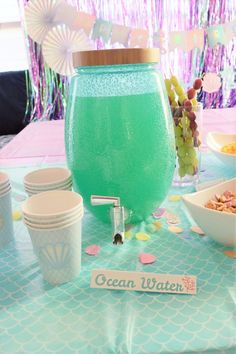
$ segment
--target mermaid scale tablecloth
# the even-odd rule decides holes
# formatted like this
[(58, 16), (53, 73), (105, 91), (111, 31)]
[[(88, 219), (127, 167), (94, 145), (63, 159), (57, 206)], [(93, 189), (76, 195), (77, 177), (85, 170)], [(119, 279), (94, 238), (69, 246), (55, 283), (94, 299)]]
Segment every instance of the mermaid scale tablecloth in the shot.
[[(110, 228), (96, 220), (92, 215), (86, 212), (83, 225), (82, 270), (81, 275), (72, 282), (56, 287), (51, 286), (43, 281), (36, 258), (34, 254), (28, 233), (22, 221), (14, 222), (15, 230), (15, 242), (0, 251), (0, 353), (62, 353), (97, 354), (120, 353), (124, 354), (159, 353), (236, 353), (236, 271), (235, 260), (224, 256), (223, 252), (226, 248), (211, 241), (207, 236), (201, 237), (191, 232), (190, 227), (193, 223), (181, 201), (172, 203), (167, 199), (163, 205), (169, 212), (179, 215), (184, 233), (177, 235), (169, 232), (165, 219), (161, 219), (162, 227), (160, 231), (152, 235), (149, 241), (144, 242), (136, 240), (134, 235), (142, 225), (133, 230), (133, 237), (120, 247), (112, 246)], [(89, 289), (91, 270), (101, 268), (162, 273), (189, 274), (198, 276), (198, 291), (196, 296)], [(209, 154), (204, 154), (202, 180), (223, 177), (235, 177), (235, 171), (228, 170)], [(15, 210), (20, 204), (17, 194), (22, 187), (22, 178), (31, 168), (6, 169), (13, 183), (13, 204)], [(157, 260), (154, 264), (142, 265), (137, 258), (141, 252), (156, 254)], [(88, 256), (85, 252), (86, 247), (92, 244), (101, 245), (101, 251), (97, 257)], [(169, 195), (186, 192), (192, 189), (172, 189)]]

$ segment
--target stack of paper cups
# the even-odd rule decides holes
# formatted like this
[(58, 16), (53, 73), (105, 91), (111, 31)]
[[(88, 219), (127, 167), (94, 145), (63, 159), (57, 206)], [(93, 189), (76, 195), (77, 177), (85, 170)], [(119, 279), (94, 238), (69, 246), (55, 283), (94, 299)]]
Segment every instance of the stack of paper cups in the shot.
[(7, 244), (13, 240), (14, 233), (13, 232), (12, 212), (11, 199), (11, 188), (9, 179), (7, 174), (0, 172), (0, 248), (4, 247)]
[(36, 170), (28, 174), (24, 178), (24, 186), (25, 190), (29, 196), (43, 192), (53, 190), (72, 190), (72, 180), (71, 173), (68, 169), (64, 168), (46, 168), (42, 169)]
[(67, 282), (79, 275), (81, 267), (81, 223), (83, 215), (83, 201), (80, 195), (70, 191), (55, 190), (41, 193), (33, 196), (27, 199), (22, 206), (24, 221), (28, 229), (32, 242), (35, 254), (37, 255), (42, 273), (45, 280), (52, 284), (59, 284)]

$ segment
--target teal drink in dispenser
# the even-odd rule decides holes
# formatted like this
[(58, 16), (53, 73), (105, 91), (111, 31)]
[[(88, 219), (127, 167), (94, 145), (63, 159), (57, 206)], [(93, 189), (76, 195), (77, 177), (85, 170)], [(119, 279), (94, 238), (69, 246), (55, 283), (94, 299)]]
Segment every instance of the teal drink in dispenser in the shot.
[(85, 205), (95, 216), (104, 221), (109, 221), (109, 206), (93, 207), (90, 203), (90, 195), (114, 196), (120, 197), (121, 203), (125, 208), (128, 223), (135, 223), (145, 220), (165, 199), (172, 181), (175, 165), (175, 144), (172, 119), (167, 95), (161, 74), (157, 67), (160, 52), (156, 49), (119, 49), (79, 52), (73, 54), (73, 61), (76, 71), (71, 80), (67, 107), (65, 131), (65, 141), (68, 166), (72, 172), (74, 189), (83, 196)]

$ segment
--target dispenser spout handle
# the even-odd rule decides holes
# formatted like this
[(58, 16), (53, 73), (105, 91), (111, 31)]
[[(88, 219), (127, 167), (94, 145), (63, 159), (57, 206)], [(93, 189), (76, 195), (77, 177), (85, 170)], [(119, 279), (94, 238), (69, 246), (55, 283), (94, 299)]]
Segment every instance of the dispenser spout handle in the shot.
[(91, 205), (95, 206), (109, 204), (113, 204), (113, 206), (118, 207), (120, 206), (120, 198), (118, 197), (101, 196), (95, 195), (91, 195)]

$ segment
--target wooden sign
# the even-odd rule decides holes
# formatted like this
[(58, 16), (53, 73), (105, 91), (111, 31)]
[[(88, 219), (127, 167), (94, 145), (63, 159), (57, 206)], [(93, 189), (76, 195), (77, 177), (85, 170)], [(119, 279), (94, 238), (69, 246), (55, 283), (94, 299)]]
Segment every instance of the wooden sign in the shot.
[(116, 290), (136, 291), (153, 292), (167, 293), (184, 294), (196, 294), (196, 276), (184, 275), (160, 274), (140, 272), (132, 272), (124, 271), (108, 270), (98, 269), (92, 271), (92, 274), (90, 286), (92, 288), (96, 288)]

